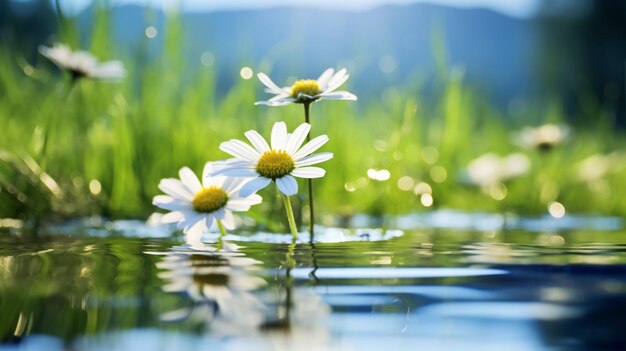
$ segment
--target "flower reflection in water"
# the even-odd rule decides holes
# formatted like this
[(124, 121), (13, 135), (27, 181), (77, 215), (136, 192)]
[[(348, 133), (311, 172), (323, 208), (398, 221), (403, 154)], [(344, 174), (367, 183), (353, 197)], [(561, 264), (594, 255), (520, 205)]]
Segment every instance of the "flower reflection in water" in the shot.
[(166, 283), (162, 287), (163, 291), (170, 293), (180, 293), (185, 295), (194, 302), (193, 306), (167, 312), (161, 315), (162, 320), (172, 322), (187, 320), (193, 323), (206, 322), (208, 327), (221, 334), (239, 334), (246, 333), (254, 329), (263, 322), (264, 305), (251, 293), (266, 284), (265, 280), (252, 274), (261, 262), (244, 256), (234, 244), (224, 242), (219, 244), (220, 249), (200, 251), (187, 245), (175, 247), (169, 252), (157, 252), (151, 254), (164, 255), (163, 261), (156, 263), (157, 267), (164, 270), (158, 274)]
[[(306, 288), (294, 288), (286, 286), (289, 291), (291, 301), (277, 301), (285, 306), (278, 310), (287, 311), (288, 317), (284, 323), (266, 323), (260, 332), (249, 336), (246, 340), (242, 340), (239, 349), (286, 350), (339, 350), (337, 343), (333, 338), (328, 325), (328, 317), (332, 309), (322, 299), (319, 295)], [(286, 307), (290, 303), (289, 309)]]
[[(307, 287), (296, 287), (290, 272), (296, 267), (295, 254), (295, 244), (291, 244), (285, 256), (286, 260), (278, 271), (271, 286), (257, 274), (268, 274), (267, 270), (258, 269), (261, 262), (245, 256), (237, 245), (224, 241), (216, 247), (207, 246), (205, 250), (199, 250), (197, 246), (184, 245), (178, 246), (167, 252), (147, 252), (163, 256), (163, 260), (156, 264), (162, 271), (157, 275), (165, 281), (162, 290), (168, 293), (180, 294), (192, 301), (192, 306), (169, 311), (161, 314), (161, 321), (173, 323), (188, 323), (205, 325), (209, 340), (215, 337), (229, 349), (290, 350), (333, 350), (334, 341), (327, 324), (331, 309), (317, 293)], [(246, 336), (244, 338), (221, 338), (225, 336)]]

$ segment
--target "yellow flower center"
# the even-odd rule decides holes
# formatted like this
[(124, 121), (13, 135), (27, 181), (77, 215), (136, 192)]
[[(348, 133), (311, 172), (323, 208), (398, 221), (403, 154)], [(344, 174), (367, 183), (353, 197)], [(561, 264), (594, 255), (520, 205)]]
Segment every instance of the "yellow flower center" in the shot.
[(298, 99), (300, 94), (305, 94), (312, 97), (322, 92), (316, 80), (309, 79), (307, 80), (299, 80), (294, 83), (291, 89), (291, 97)]
[(256, 170), (261, 176), (273, 179), (280, 178), (288, 174), (295, 169), (295, 163), (292, 157), (284, 150), (271, 150), (263, 153), (256, 166)]
[(211, 186), (201, 190), (196, 193), (194, 198), (192, 202), (193, 209), (197, 212), (206, 213), (210, 213), (215, 211), (225, 206), (228, 201), (228, 195), (219, 187), (215, 186)]

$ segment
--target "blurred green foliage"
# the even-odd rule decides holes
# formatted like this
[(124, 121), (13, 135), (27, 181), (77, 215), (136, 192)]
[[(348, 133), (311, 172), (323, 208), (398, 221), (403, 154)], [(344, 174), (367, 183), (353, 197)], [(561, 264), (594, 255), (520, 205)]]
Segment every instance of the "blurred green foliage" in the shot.
[[(246, 130), (255, 129), (268, 136), (273, 123), (284, 119), (291, 130), (304, 120), (301, 105), (273, 108), (254, 106), (255, 101), (267, 98), (256, 79), (238, 81), (226, 94), (217, 94), (216, 65), (188, 67), (183, 56), (181, 24), (175, 14), (168, 19), (163, 54), (147, 61), (150, 38), (136, 48), (136, 52), (118, 56), (110, 39), (107, 10), (96, 7), (95, 21), (88, 39), (68, 17), (58, 32), (61, 40), (74, 48), (87, 39), (90, 51), (103, 60), (123, 58), (129, 76), (118, 84), (81, 79), (74, 84), (42, 57), (31, 64), (11, 50), (0, 50), (0, 121), (3, 131), (0, 140), (0, 217), (27, 218), (40, 217), (53, 218), (97, 214), (114, 217), (145, 216), (154, 210), (151, 202), (161, 178), (174, 177), (183, 165), (200, 172), (205, 162), (228, 157), (217, 148), (222, 141), (242, 137)], [(626, 215), (626, 168), (614, 167), (624, 160), (625, 141), (623, 133), (615, 130), (600, 104), (580, 110), (580, 116), (565, 116), (557, 99), (547, 106), (525, 103), (506, 114), (490, 105), (488, 98), (464, 82), (462, 68), (448, 69), (440, 32), (433, 39), (434, 56), (440, 62), (436, 84), (427, 88), (418, 80), (407, 85), (381, 88), (380, 98), (362, 98), (356, 102), (321, 102), (311, 105), (312, 135), (327, 134), (331, 140), (323, 150), (334, 152), (335, 157), (324, 165), (328, 175), (314, 182), (321, 218), (349, 217), (356, 213), (386, 215), (425, 209), (416, 185), (426, 182), (432, 191), (432, 208), (501, 211), (529, 214), (544, 213), (552, 200), (562, 203), (568, 211)], [(518, 151), (526, 154), (532, 163), (528, 173), (504, 182), (504, 199), (463, 180), (469, 162), (489, 151), (502, 156)], [(567, 141), (548, 150), (522, 148), (514, 143), (515, 132), (526, 126), (567, 122), (566, 118), (579, 121)], [(281, 210), (271, 187), (260, 193), (267, 201), (253, 210), (252, 217), (260, 219)], [(596, 177), (581, 177), (580, 162), (594, 155), (600, 161)], [(389, 180), (377, 180), (368, 176), (368, 170), (388, 170)], [(348, 84), (347, 89), (359, 95), (359, 87)]]

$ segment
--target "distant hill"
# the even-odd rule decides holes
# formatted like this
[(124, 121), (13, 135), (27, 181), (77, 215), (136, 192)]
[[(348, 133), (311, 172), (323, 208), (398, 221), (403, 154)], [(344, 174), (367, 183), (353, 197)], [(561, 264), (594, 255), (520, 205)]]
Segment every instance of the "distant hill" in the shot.
[[(326, 67), (348, 66), (354, 74), (351, 83), (362, 94), (379, 93), (380, 87), (392, 83), (403, 82), (416, 75), (434, 76), (436, 67), (432, 47), (433, 31), (443, 34), (448, 55), (448, 65), (465, 66), (467, 79), (490, 92), (497, 101), (505, 102), (517, 95), (526, 93), (533, 84), (535, 55), (538, 43), (532, 21), (513, 18), (486, 9), (460, 9), (420, 3), (406, 6), (386, 6), (362, 12), (348, 12), (286, 7), (249, 11), (230, 11), (181, 14), (186, 52), (191, 67), (199, 65), (202, 52), (211, 52), (220, 71), (220, 82), (223, 86), (231, 84), (244, 64), (254, 66), (273, 64), (272, 75), (281, 83), (291, 74), (315, 77)], [(152, 11), (150, 22), (146, 20), (146, 9), (138, 6), (122, 6), (114, 8), (112, 18), (114, 38), (123, 46), (133, 47), (143, 40), (146, 26), (153, 25), (163, 34), (164, 13)], [(88, 25), (92, 12), (87, 10), (81, 16), (81, 23)], [(386, 70), (393, 72), (383, 74), (380, 65)]]

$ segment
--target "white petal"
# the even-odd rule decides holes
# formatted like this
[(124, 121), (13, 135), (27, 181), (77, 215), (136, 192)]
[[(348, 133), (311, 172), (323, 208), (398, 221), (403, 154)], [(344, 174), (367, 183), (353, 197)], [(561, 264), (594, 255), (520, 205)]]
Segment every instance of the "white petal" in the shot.
[(271, 102), (288, 98), (291, 96), (290, 93), (291, 92), (284, 92), (284, 93), (277, 95), (267, 100), (269, 102)]
[(291, 196), (296, 194), (298, 190), (298, 185), (296, 181), (292, 176), (288, 175), (287, 175), (280, 178), (276, 179), (276, 183), (280, 191), (284, 194), (288, 196)]
[(184, 219), (184, 213), (179, 211), (175, 211), (164, 214), (161, 218), (161, 223), (175, 223), (180, 221)]
[(292, 171), (291, 174), (296, 177), (305, 178), (320, 178), (324, 176), (326, 172), (324, 169), (317, 167), (303, 167), (301, 168), (297, 168)]
[(287, 137), (287, 128), (285, 122), (276, 122), (272, 128), (271, 137), (271, 148), (275, 150), (284, 150), (286, 145)]
[(325, 91), (327, 86), (330, 79), (333, 75), (334, 73), (334, 69), (332, 68), (328, 68), (321, 74), (317, 80), (318, 85), (322, 91)]
[(275, 84), (266, 74), (261, 72), (257, 74), (257, 76), (262, 83), (273, 92), (277, 93), (278, 94), (282, 93), (282, 89)]
[(325, 99), (330, 100), (344, 100), (355, 101), (357, 100), (357, 96), (349, 92), (345, 91), (338, 91), (334, 92), (326, 93), (319, 95)]
[(253, 205), (258, 204), (263, 200), (258, 194), (254, 194), (249, 197), (245, 198), (240, 198), (232, 200), (229, 200), (226, 206), (226, 209), (234, 211), (247, 211)]
[(202, 176), (201, 180), (204, 188), (214, 185), (215, 186), (220, 186), (224, 179), (223, 177), (214, 177), (213, 175), (219, 170), (223, 169), (229, 165), (229, 161), (223, 161), (207, 162), (203, 169)]
[(271, 182), (271, 179), (263, 177), (258, 177), (251, 180), (244, 185), (241, 189), (239, 193), (240, 196), (245, 198), (265, 187)]
[(268, 100), (269, 101), (259, 101), (255, 102), (255, 105), (259, 105), (276, 106), (282, 106), (287, 105), (296, 101), (296, 99), (290, 98), (285, 98), (281, 99), (272, 101)]
[(171, 211), (188, 211), (192, 209), (190, 202), (186, 200), (182, 200), (166, 195), (158, 195), (153, 198), (153, 205), (157, 206), (157, 207)]
[(270, 150), (270, 148), (268, 144), (264, 138), (257, 132), (254, 130), (250, 130), (244, 133), (246, 137), (261, 155), (265, 152)]
[(222, 223), (227, 230), (234, 230), (236, 227), (236, 220), (233, 214), (229, 211), (225, 211), (224, 220), (223, 218)]
[(339, 71), (331, 78), (327, 87), (324, 91), (325, 92), (331, 92), (335, 90), (349, 79), (349, 74), (347, 74), (347, 70), (344, 68)]
[(96, 78), (108, 80), (107, 79), (113, 80), (120, 79), (126, 76), (126, 71), (123, 65), (120, 61), (110, 61), (101, 64), (93, 71), (92, 76)]
[(246, 161), (254, 162), (258, 161), (261, 155), (257, 151), (247, 144), (239, 140), (235, 139), (231, 139), (231, 140), (221, 143), (219, 149), (239, 159), (248, 160)]
[(230, 176), (228, 177), (223, 177), (225, 178), (221, 186), (222, 190), (226, 192), (229, 196), (234, 193), (239, 191), (241, 187), (248, 179), (244, 177), (238, 176), (240, 177), (234, 177)]
[(216, 211), (215, 211), (210, 214), (216, 218), (214, 219), (221, 220), (223, 219), (225, 214), (225, 209), (223, 208), (221, 208)]
[(201, 238), (203, 233), (208, 230), (205, 224), (205, 218), (201, 217), (197, 222), (190, 226), (185, 228), (184, 232), (186, 236), (186, 241), (189, 243), (196, 243), (201, 242)]
[(183, 185), (184, 185), (194, 194), (202, 190), (202, 185), (193, 171), (187, 167), (182, 167), (179, 172), (179, 176), (181, 180)]
[[(225, 161), (219, 162), (219, 164), (212, 167), (207, 173), (209, 178), (223, 174), (223, 172), (229, 169), (254, 169), (256, 165), (256, 162), (252, 162), (245, 160), (240, 160), (236, 158), (232, 158)], [(221, 186), (221, 179), (207, 181), (210, 185)]]
[(293, 155), (293, 159), (297, 162), (304, 157), (309, 155), (322, 146), (329, 140), (328, 136), (324, 135), (320, 135), (310, 141), (306, 144), (298, 151)]
[(286, 150), (289, 155), (292, 155), (300, 148), (311, 128), (310, 124), (306, 123), (302, 123), (301, 125), (296, 128), (289, 138), (286, 146)]
[(323, 162), (333, 158), (333, 153), (329, 152), (321, 152), (323, 153), (319, 153), (307, 156), (303, 158), (296, 162), (296, 166), (299, 167), (311, 165)]
[(220, 170), (220, 175), (224, 176), (235, 177), (254, 177), (258, 176), (258, 174), (254, 169), (248, 168), (236, 168), (232, 167), (234, 168), (228, 168), (221, 171)]
[(169, 195), (179, 199), (191, 201), (193, 199), (195, 194), (191, 192), (188, 188), (183, 185), (180, 180), (172, 178), (167, 178), (161, 180), (158, 186), (160, 190)]

